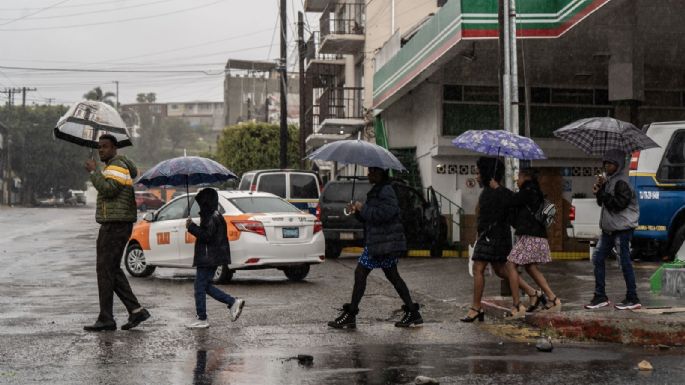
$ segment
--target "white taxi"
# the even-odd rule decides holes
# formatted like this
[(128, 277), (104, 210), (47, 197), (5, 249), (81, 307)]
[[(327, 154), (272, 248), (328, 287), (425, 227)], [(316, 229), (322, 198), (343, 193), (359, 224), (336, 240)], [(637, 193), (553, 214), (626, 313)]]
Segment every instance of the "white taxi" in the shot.
[[(218, 267), (214, 282), (229, 282), (235, 270), (245, 270), (275, 268), (283, 271), (287, 278), (294, 281), (303, 280), (309, 272), (310, 266), (324, 262), (325, 246), (321, 222), (313, 215), (303, 212), (283, 199), (270, 193), (242, 191), (219, 191), (219, 208), (227, 223), (227, 235), (230, 247), (231, 265)], [(157, 267), (192, 268), (195, 237), (186, 231), (185, 223), (188, 216), (188, 201), (185, 195), (173, 200), (154, 212), (149, 213), (134, 226), (124, 257), (125, 268), (132, 276), (143, 277), (151, 275)], [(199, 207), (191, 194), (190, 216), (199, 224)]]

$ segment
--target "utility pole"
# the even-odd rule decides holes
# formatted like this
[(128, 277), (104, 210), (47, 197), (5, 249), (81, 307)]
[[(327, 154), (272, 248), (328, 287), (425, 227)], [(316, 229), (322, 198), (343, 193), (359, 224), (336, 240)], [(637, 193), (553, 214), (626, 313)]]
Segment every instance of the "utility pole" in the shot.
[(25, 108), (26, 104), (26, 93), (29, 92), (37, 91), (37, 88), (32, 88), (22, 87), (22, 108)]
[(120, 104), (119, 103), (119, 82), (120, 81), (116, 80), (112, 82), (115, 83), (116, 87), (116, 110), (119, 111)]
[(280, 0), (280, 18), (281, 30), (280, 53), (280, 63), (279, 70), (281, 71), (280, 94), (280, 168), (284, 169), (287, 168), (288, 163), (287, 156), (288, 138), (287, 115), (287, 41), (287, 15), (286, 0)]
[(305, 161), (304, 159), (306, 150), (305, 143), (305, 137), (306, 133), (305, 126), (305, 104), (306, 100), (305, 95), (306, 86), (305, 71), (304, 72), (306, 48), (304, 38), (304, 30), (303, 13), (298, 11), (298, 37), (299, 59), (299, 127), (299, 165), (300, 169), (305, 169)]

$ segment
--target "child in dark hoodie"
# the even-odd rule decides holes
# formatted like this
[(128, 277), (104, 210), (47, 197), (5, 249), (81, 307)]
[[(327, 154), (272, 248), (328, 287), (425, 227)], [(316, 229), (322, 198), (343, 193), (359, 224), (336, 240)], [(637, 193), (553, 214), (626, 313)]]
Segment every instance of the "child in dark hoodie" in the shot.
[(193, 265), (197, 270), (194, 287), (197, 317), (197, 321), (186, 326), (191, 329), (208, 328), (206, 308), (206, 293), (218, 301), (227, 304), (231, 314), (232, 322), (238, 319), (246, 302), (242, 299), (236, 299), (212, 285), (212, 280), (218, 266), (227, 266), (230, 262), (230, 253), (227, 235), (227, 226), (224, 218), (218, 211), (218, 192), (211, 188), (205, 188), (196, 195), (195, 200), (200, 208), (200, 226), (196, 225), (189, 217), (186, 223), (189, 233), (196, 237)]
[(630, 184), (625, 168), (627, 155), (619, 150), (610, 150), (605, 154), (603, 161), (606, 177), (598, 175), (597, 182), (593, 187), (593, 191), (596, 196), (597, 202), (601, 207), (600, 226), (602, 234), (593, 256), (595, 280), (595, 291), (594, 296), (590, 303), (584, 306), (588, 309), (595, 309), (610, 305), (610, 303), (605, 291), (605, 260), (616, 244), (619, 249), (621, 267), (627, 289), (626, 297), (621, 303), (614, 305), (618, 310), (637, 309), (642, 308), (636, 292), (635, 277), (630, 256), (630, 243), (634, 229), (638, 226), (639, 208), (636, 195)]

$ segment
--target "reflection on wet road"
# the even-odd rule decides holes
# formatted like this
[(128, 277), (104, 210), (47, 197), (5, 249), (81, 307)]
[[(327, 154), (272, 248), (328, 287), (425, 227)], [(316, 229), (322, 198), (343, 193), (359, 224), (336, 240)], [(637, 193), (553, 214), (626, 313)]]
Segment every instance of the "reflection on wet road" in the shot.
[[(305, 283), (289, 283), (279, 270), (238, 272), (233, 283), (222, 287), (233, 294), (247, 299), (247, 306), (239, 321), (232, 323), (224, 306), (208, 301), (209, 330), (189, 331), (182, 326), (194, 317), (192, 270), (160, 269), (150, 278), (130, 280), (135, 292), (153, 316), (137, 330), (87, 334), (81, 328), (94, 320), (98, 308), (94, 251), (96, 231), (92, 208), (69, 209), (3, 209), (0, 218), (0, 340), (0, 384), (297, 384), (410, 384), (418, 374), (433, 377), (446, 384), (685, 384), (682, 348), (664, 351), (608, 345), (582, 345), (557, 342), (553, 353), (538, 353), (532, 344), (505, 339), (489, 332), (497, 327), (491, 319), (485, 325), (457, 323), (470, 296), (470, 283), (464, 259), (404, 259), (399, 267), (418, 301), (423, 304), (424, 328), (400, 331), (392, 325), (401, 303), (381, 273), (372, 273), (355, 331), (329, 330), (324, 324), (336, 315), (336, 309), (349, 298), (355, 259), (343, 258), (314, 268)], [(645, 358), (656, 368), (652, 373), (639, 373), (634, 367)], [(120, 326), (126, 315), (123, 306), (115, 300), (115, 312)], [(296, 360), (299, 353), (313, 356), (311, 365)], [(497, 292), (500, 282), (489, 280), (486, 291)], [(552, 279), (560, 279), (566, 272), (551, 273)]]

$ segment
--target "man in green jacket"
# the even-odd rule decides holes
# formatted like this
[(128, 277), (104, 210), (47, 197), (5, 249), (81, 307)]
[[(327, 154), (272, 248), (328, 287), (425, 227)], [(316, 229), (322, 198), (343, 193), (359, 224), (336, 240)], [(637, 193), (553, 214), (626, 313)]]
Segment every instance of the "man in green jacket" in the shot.
[(97, 260), (96, 264), (100, 309), (99, 316), (95, 324), (83, 327), (87, 331), (117, 330), (113, 314), (113, 296), (115, 292), (129, 312), (128, 322), (122, 326), (122, 330), (131, 329), (150, 317), (150, 313), (139, 304), (120, 265), (124, 250), (132, 232), (133, 224), (137, 219), (133, 180), (137, 175), (137, 168), (128, 158), (117, 154), (117, 140), (113, 135), (105, 134), (100, 137), (98, 151), (100, 160), (106, 164), (103, 170), (98, 170), (95, 160), (86, 160), (85, 167), (90, 174), (90, 179), (97, 191), (96, 223), (101, 224), (97, 241)]

